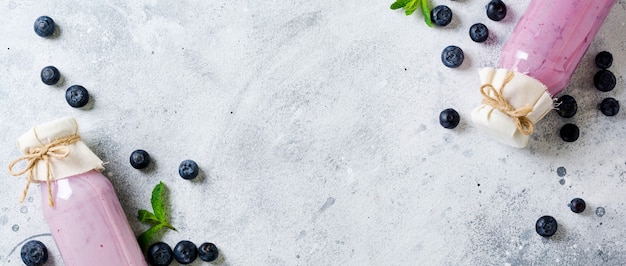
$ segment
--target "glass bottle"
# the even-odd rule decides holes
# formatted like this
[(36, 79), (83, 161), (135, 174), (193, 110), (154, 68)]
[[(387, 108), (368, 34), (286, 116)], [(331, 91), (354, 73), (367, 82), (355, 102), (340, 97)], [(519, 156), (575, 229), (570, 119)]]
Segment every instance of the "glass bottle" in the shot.
[[(81, 266), (86, 265), (147, 265), (139, 246), (111, 183), (100, 171), (104, 170), (102, 161), (79, 139), (77, 121), (72, 118), (64, 118), (34, 127), (20, 137), (17, 142), (19, 150), (25, 155), (9, 165), (9, 171), (14, 175), (29, 174), (28, 180), (23, 199), (31, 182), (40, 183), (43, 213), (57, 247), (65, 264)], [(21, 161), (26, 161), (27, 167), (21, 171), (14, 171), (15, 166)]]
[(477, 126), (487, 132), (496, 139), (508, 145), (521, 148), (526, 146), (534, 125), (538, 121), (553, 108), (552, 98), (566, 88), (575, 70), (616, 1), (617, 0), (532, 0), (518, 22), (503, 48), (498, 69), (484, 68), (479, 71), (482, 84), (483, 104), (473, 111), (472, 118)]

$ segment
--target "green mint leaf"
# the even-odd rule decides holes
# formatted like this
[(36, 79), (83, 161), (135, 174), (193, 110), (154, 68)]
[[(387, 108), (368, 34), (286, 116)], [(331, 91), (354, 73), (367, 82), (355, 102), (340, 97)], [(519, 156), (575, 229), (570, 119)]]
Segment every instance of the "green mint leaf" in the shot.
[(429, 27), (433, 27), (434, 25), (431, 19), (431, 14), (430, 16), (431, 11), (428, 5), (428, 0), (421, 0), (421, 10), (424, 16), (425, 21), (426, 23)]
[(408, 2), (412, 0), (397, 0), (389, 7), (393, 10), (399, 9), (400, 8), (405, 7)]
[(142, 222), (152, 224), (152, 227), (140, 235), (137, 240), (142, 250), (146, 251), (150, 244), (152, 244), (153, 240), (156, 235), (161, 229), (166, 228), (176, 231), (176, 229), (166, 221), (166, 215), (164, 205), (164, 200), (163, 195), (165, 188), (164, 182), (159, 182), (155, 187), (152, 192), (151, 197), (151, 203), (154, 213), (142, 209), (138, 211), (138, 219)]
[(143, 251), (146, 251), (148, 248), (152, 243), (153, 239), (158, 232), (163, 226), (162, 224), (158, 224), (154, 226), (153, 226), (138, 237), (137, 240), (140, 246)]
[(406, 4), (405, 9), (405, 14), (408, 16), (414, 13), (415, 10), (419, 7), (421, 2), (425, 0), (411, 0)]
[(159, 221), (165, 221), (165, 212), (163, 200), (163, 193), (165, 189), (163, 182), (159, 182), (155, 187), (152, 192), (151, 198), (151, 202), (154, 213), (154, 214)]
[(146, 210), (139, 210), (138, 213), (138, 220), (139, 218), (140, 222), (147, 223), (158, 224), (162, 223), (154, 214)]
[(424, 17), (425, 22), (429, 27), (433, 27), (434, 23), (431, 21), (431, 17), (430, 13), (431, 11), (428, 4), (428, 0), (397, 0), (389, 7), (393, 10), (399, 9), (404, 7), (406, 16), (412, 15), (419, 7)]

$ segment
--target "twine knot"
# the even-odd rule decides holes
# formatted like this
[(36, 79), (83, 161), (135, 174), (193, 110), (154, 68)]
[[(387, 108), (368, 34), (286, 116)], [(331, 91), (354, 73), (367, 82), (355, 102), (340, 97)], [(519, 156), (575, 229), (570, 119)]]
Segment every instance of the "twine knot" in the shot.
[[(20, 176), (28, 172), (28, 178), (26, 186), (21, 197), (20, 202), (23, 202), (25, 198), (31, 182), (34, 180), (33, 172), (39, 162), (44, 161), (46, 165), (46, 181), (49, 197), (49, 205), (54, 207), (54, 202), (52, 197), (52, 193), (50, 183), (52, 176), (50, 164), (50, 158), (62, 159), (68, 156), (71, 150), (67, 146), (80, 140), (79, 135), (73, 135), (68, 137), (58, 139), (49, 143), (49, 144), (30, 149), (26, 154), (12, 161), (8, 167), (9, 173), (13, 176)], [(26, 167), (23, 169), (18, 171), (14, 171), (15, 165), (22, 161), (26, 161)]]
[(482, 84), (480, 89), (483, 96), (482, 103), (493, 107), (512, 118), (515, 122), (516, 126), (521, 133), (525, 135), (529, 135), (533, 132), (534, 126), (532, 121), (526, 116), (534, 109), (530, 105), (516, 110), (503, 96), (503, 90), (507, 83), (511, 81), (515, 75), (509, 70), (502, 85), (499, 89), (495, 89), (491, 83)]

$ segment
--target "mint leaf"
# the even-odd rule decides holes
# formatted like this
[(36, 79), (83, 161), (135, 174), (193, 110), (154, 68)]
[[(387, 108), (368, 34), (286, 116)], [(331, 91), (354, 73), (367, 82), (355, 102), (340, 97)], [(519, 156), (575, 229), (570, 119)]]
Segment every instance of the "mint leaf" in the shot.
[(398, 0), (389, 7), (393, 10), (399, 9), (400, 8), (405, 7), (408, 2), (412, 0)]
[(163, 194), (165, 189), (163, 182), (159, 182), (155, 187), (152, 192), (151, 197), (151, 203), (154, 213), (142, 209), (138, 211), (138, 218), (141, 222), (150, 224), (153, 226), (136, 238), (142, 250), (146, 251), (146, 250), (152, 242), (154, 237), (161, 229), (166, 228), (176, 231), (176, 228), (175, 228), (167, 222), (166, 217), (167, 216), (165, 211)]
[(424, 16), (425, 21), (426, 23), (429, 27), (433, 27), (434, 25), (431, 19), (431, 14), (430, 16), (431, 11), (428, 5), (428, 4), (427, 0), (422, 0), (421, 3), (421, 10)]
[(425, 22), (429, 27), (433, 27), (434, 25), (431, 19), (430, 13), (431, 11), (428, 4), (428, 0), (397, 0), (391, 4), (390, 9), (395, 10), (404, 7), (406, 16), (412, 15), (419, 7), (424, 17)]
[(145, 251), (146, 251), (149, 246), (152, 243), (153, 239), (158, 232), (158, 231), (162, 229), (162, 225), (159, 224), (152, 227), (140, 235), (137, 239), (141, 249)]
[(140, 221), (141, 222), (147, 223), (160, 224), (161, 222), (154, 214), (146, 210), (139, 210), (138, 213), (138, 218)]
[(420, 8), (420, 3), (424, 0), (411, 0), (406, 4), (405, 9), (405, 14), (408, 16), (412, 14), (419, 6)]
[(152, 192), (151, 199), (151, 204), (155, 215), (157, 219), (161, 221), (165, 221), (165, 213), (163, 201), (163, 194), (165, 187), (163, 183), (159, 182), (155, 187)]

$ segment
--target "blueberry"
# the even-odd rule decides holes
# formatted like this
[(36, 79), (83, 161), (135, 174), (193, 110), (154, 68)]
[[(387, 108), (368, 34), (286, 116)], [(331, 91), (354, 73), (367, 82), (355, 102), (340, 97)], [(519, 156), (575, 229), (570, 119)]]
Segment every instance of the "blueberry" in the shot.
[(89, 94), (87, 90), (82, 86), (78, 85), (74, 85), (69, 87), (66, 91), (66, 95), (65, 96), (66, 100), (70, 106), (77, 108), (85, 106), (88, 103), (89, 99)]
[(197, 176), (199, 172), (199, 168), (196, 162), (192, 160), (185, 160), (180, 163), (179, 168), (179, 175), (184, 179), (190, 180), (193, 179)]
[(28, 266), (38, 266), (42, 265), (46, 262), (48, 258), (48, 254), (46, 246), (41, 242), (37, 240), (30, 240), (23, 245), (21, 249), (21, 258), (24, 263)]
[(209, 262), (213, 261), (218, 258), (219, 252), (217, 248), (213, 243), (209, 243), (205, 242), (198, 247), (198, 255), (199, 257), (202, 261)]
[(58, 69), (56, 67), (52, 66), (47, 66), (42, 69), (40, 76), (43, 83), (49, 85), (53, 85), (57, 83), (60, 79), (60, 73)]
[(195, 244), (189, 241), (185, 240), (178, 242), (173, 251), (174, 257), (176, 261), (182, 264), (189, 264), (191, 263), (197, 258), (198, 254), (198, 250)]
[(558, 115), (564, 118), (570, 118), (574, 116), (577, 112), (577, 103), (575, 99), (571, 96), (569, 95), (563, 95), (557, 99), (555, 112), (556, 111)]
[(494, 21), (499, 21), (505, 18), (507, 11), (506, 5), (500, 0), (491, 0), (487, 6), (486, 7), (486, 11), (488, 18)]
[(34, 29), (35, 33), (41, 37), (48, 37), (52, 35), (54, 33), (55, 29), (55, 23), (52, 18), (51, 18), (47, 16), (41, 16), (36, 19), (36, 20), (34, 24)]
[(464, 54), (462, 49), (456, 46), (452, 45), (445, 48), (444, 49), (441, 55), (441, 59), (443, 63), (446, 67), (452, 68), (456, 68), (460, 66), (463, 62), (464, 58)]
[(551, 216), (547, 216), (547, 215), (539, 218), (536, 223), (536, 232), (540, 235), (544, 237), (549, 237), (555, 234), (557, 230), (558, 225), (556, 220)]
[(487, 40), (489, 35), (489, 33), (488, 29), (484, 24), (480, 23), (475, 23), (470, 27), (469, 32), (470, 38), (475, 42), (481, 43)]
[(596, 66), (602, 69), (606, 69), (610, 67), (611, 66), (613, 61), (613, 57), (611, 53), (606, 51), (601, 51), (603, 52), (598, 53), (595, 58), (595, 62)]
[(156, 266), (166, 266), (170, 264), (173, 260), (173, 252), (169, 245), (162, 242), (158, 242), (151, 245), (148, 249), (148, 261), (151, 265)]
[(576, 141), (579, 137), (580, 131), (579, 133), (579, 129), (576, 125), (569, 123), (563, 126), (560, 130), (560, 136), (564, 141), (568, 142), (572, 142)]
[(452, 13), (451, 9), (447, 6), (443, 5), (439, 5), (432, 9), (430, 15), (431, 13), (431, 20), (435, 25), (440, 26), (445, 26), (447, 25), (451, 22), (452, 18)]
[(449, 108), (444, 110), (440, 113), (439, 120), (441, 125), (445, 128), (452, 129), (456, 127), (459, 123), (460, 122), (460, 118), (459, 113), (455, 110), (451, 108)]
[(611, 71), (604, 69), (599, 71), (594, 75), (594, 86), (599, 90), (603, 92), (607, 92), (613, 90), (616, 85), (616, 77)]
[(575, 198), (573, 199), (572, 199), (569, 205), (570, 209), (575, 213), (580, 213), (584, 211), (586, 207), (586, 205), (585, 201), (580, 198)]
[(619, 103), (617, 100), (611, 97), (610, 97), (603, 99), (599, 106), (600, 111), (605, 115), (608, 116), (614, 116), (618, 113), (620, 108)]
[(133, 168), (138, 169), (142, 169), (147, 167), (150, 163), (151, 159), (149, 154), (144, 150), (139, 149), (132, 152), (130, 158), (130, 163)]

